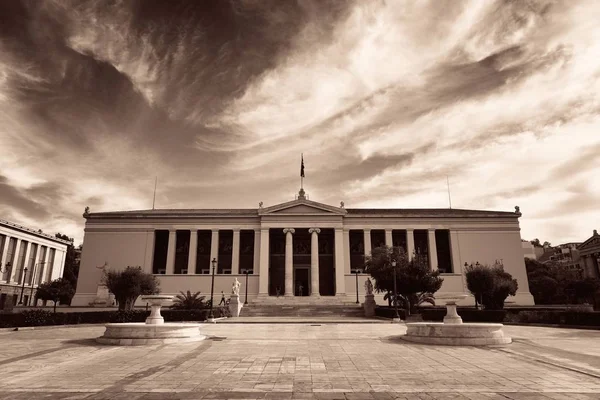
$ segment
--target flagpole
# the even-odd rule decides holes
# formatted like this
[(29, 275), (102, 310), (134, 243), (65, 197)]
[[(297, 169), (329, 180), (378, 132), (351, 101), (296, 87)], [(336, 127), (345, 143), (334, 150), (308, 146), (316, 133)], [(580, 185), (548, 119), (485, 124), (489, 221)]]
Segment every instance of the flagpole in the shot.
[(156, 195), (157, 179), (157, 175), (155, 178), (155, 185), (153, 199), (153, 204), (152, 208), (154, 211), (155, 207), (155, 199)]

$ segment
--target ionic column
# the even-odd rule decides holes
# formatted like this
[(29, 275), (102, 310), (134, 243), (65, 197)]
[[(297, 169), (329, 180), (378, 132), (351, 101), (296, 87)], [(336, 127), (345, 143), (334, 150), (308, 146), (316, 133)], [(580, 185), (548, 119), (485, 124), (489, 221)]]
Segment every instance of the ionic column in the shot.
[(295, 229), (291, 228), (286, 228), (282, 230), (286, 237), (285, 240), (285, 289), (284, 296), (294, 296), (293, 287), (293, 233), (295, 233)]
[(386, 229), (385, 232), (385, 242), (386, 246), (393, 247), (393, 239), (392, 230), (390, 229), (391, 230)]
[(48, 274), (48, 272), (47, 272), (52, 266), (49, 265), (49, 260), (50, 248), (46, 246), (46, 250), (44, 260), (43, 268), (44, 270), (43, 275), (41, 275), (41, 278), (40, 283), (45, 283), (44, 279)]
[(428, 229), (428, 248), (430, 269), (434, 271), (438, 269), (438, 265), (437, 250), (435, 234), (435, 229)]
[(463, 274), (462, 267), (458, 235), (459, 235), (458, 231), (452, 230), (450, 232), (451, 260), (452, 264), (452, 273), (458, 273)]
[(407, 238), (407, 242), (406, 240), (407, 246), (407, 250), (408, 260), (412, 260), (414, 256), (415, 247), (414, 242), (414, 233), (413, 229), (408, 229), (406, 230)]
[(365, 229), (363, 230), (364, 236), (364, 255), (365, 257), (371, 255), (372, 248), (371, 243), (371, 238), (370, 229)]
[(340, 228), (335, 228), (335, 283), (336, 281), (335, 290), (336, 296), (345, 294), (345, 269), (348, 264), (348, 274), (349, 272), (349, 241), (348, 244), (348, 251), (346, 251), (345, 240), (347, 236), (349, 240), (349, 233)]
[(261, 231), (259, 230), (255, 230), (254, 233), (254, 242), (253, 263), (253, 274), (257, 274), (260, 268), (260, 251), (261, 235)]
[[(344, 267), (343, 274), (350, 274), (351, 270), (350, 255), (350, 231), (344, 228), (343, 233), (343, 265)], [(337, 237), (336, 235), (336, 244), (337, 242)], [(336, 252), (336, 256), (337, 258), (337, 254)], [(337, 265), (336, 263), (336, 267), (337, 269)]]
[(318, 235), (320, 232), (320, 228), (310, 228), (309, 232), (311, 235), (311, 284), (310, 295), (314, 297), (320, 296), (319, 281), (319, 252)]
[[(3, 270), (6, 268), (7, 258), (8, 249), (10, 242), (11, 237), (7, 235), (5, 237), (4, 247), (2, 252), (0, 255), (0, 266)], [(0, 280), (4, 280), (4, 274), (0, 274)], [(8, 281), (11, 278), (7, 276)]]
[[(259, 273), (259, 295), (268, 296), (269, 274), (269, 228), (264, 228), (260, 230), (260, 250), (259, 254), (260, 266), (258, 271)], [(256, 240), (255, 242), (255, 249), (256, 247)]]
[(144, 271), (148, 273), (153, 273), (153, 259), (154, 253), (155, 237), (155, 233), (153, 229), (146, 232), (146, 249), (144, 265)]
[(176, 249), (176, 230), (169, 230), (169, 237), (167, 254), (166, 269), (166, 274), (168, 275), (174, 273), (174, 269)]
[(17, 239), (13, 255), (13, 259), (11, 269), (10, 275), (9, 282), (12, 282), (17, 283), (17, 276), (19, 268), (19, 256), (20, 250), (22, 243), (21, 239)]
[(240, 229), (234, 229), (233, 232), (232, 258), (232, 274), (234, 275), (239, 274), (240, 248)]
[[(212, 274), (212, 261), (213, 259), (217, 259), (217, 263), (218, 261), (219, 239), (219, 230), (217, 229), (213, 229), (211, 233), (211, 246), (210, 257), (211, 265), (210, 263), (211, 269), (210, 273)], [(214, 274), (218, 274), (218, 264), (217, 265), (217, 269)]]
[(26, 275), (25, 268), (27, 268), (27, 272), (31, 273), (31, 268), (29, 268), (29, 259), (31, 251), (33, 244), (32, 242), (27, 242), (27, 247), (25, 252), (23, 265), (20, 269), (20, 276), (19, 283), (23, 285), (23, 282), (27, 283), (26, 280)]
[(196, 273), (197, 255), (198, 239), (198, 232), (196, 228), (190, 231), (189, 251), (187, 271), (188, 275)]

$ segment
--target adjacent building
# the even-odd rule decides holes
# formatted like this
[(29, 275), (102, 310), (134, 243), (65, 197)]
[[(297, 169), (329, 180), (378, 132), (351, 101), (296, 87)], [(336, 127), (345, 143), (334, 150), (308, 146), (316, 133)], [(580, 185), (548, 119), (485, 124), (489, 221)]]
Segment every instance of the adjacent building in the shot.
[(69, 242), (17, 224), (0, 219), (0, 309), (2, 309), (8, 297), (11, 297), (12, 304), (33, 305), (36, 289), (39, 284), (62, 277), (65, 261), (66, 250)]
[(581, 268), (582, 268), (584, 277), (600, 279), (600, 236), (597, 230), (593, 230), (593, 235), (588, 239), (577, 247), (579, 255)]
[(214, 293), (229, 293), (234, 277), (242, 283), (242, 296), (247, 295), (250, 302), (277, 296), (289, 299), (304, 296), (320, 297), (323, 301), (355, 298), (358, 290), (362, 297), (364, 284), (368, 276), (364, 271), (364, 258), (375, 247), (382, 245), (402, 246), (410, 254), (419, 253), (427, 256), (430, 268), (440, 270), (444, 279), (440, 293), (467, 294), (463, 269), (465, 264), (502, 262), (506, 271), (518, 280), (519, 290), (512, 300), (517, 304), (532, 305), (534, 300), (529, 291), (521, 243), (518, 207), (512, 212), (453, 209), (389, 209), (345, 208), (342, 202), (339, 207), (308, 200), (302, 189), (293, 201), (266, 207), (239, 209), (174, 209), (127, 211), (85, 213), (86, 225), (78, 284), (72, 305), (84, 306), (105, 301), (97, 297), (107, 295), (101, 286), (102, 269), (122, 269), (128, 266), (138, 266), (158, 277), (163, 294), (173, 294), (188, 290), (209, 294), (211, 289), (211, 274), (214, 273)]

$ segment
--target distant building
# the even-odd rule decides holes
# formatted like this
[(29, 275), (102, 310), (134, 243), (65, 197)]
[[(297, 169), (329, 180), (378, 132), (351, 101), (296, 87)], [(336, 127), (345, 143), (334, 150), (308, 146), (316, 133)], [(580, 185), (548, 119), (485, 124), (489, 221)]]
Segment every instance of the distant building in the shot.
[(585, 277), (594, 278), (600, 278), (600, 236), (595, 229), (592, 236), (577, 247), (577, 249), (580, 259), (580, 263)]
[(12, 296), (13, 304), (32, 305), (35, 294), (35, 290), (39, 284), (43, 283), (62, 277), (65, 261), (66, 250), (69, 242), (41, 232), (41, 230), (35, 230), (0, 219), (0, 308), (1, 310), (8, 296)]
[(583, 271), (582, 267), (580, 264), (580, 256), (576, 246), (582, 243), (571, 242), (556, 246), (544, 248), (544, 252), (538, 259), (538, 261), (545, 264), (550, 263), (572, 270), (578, 270)]
[(535, 246), (530, 242), (526, 240), (522, 240), (521, 243), (523, 251), (523, 254), (524, 258), (534, 259), (534, 260), (538, 258), (538, 257), (535, 251)]

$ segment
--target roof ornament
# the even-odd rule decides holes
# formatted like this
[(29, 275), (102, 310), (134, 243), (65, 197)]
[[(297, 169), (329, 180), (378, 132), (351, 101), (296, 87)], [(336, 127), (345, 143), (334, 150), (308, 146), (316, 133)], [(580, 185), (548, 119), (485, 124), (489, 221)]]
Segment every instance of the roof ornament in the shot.
[(345, 205), (344, 201), (341, 201), (340, 204), (340, 208), (344, 208), (345, 206)]
[(263, 206), (263, 202), (261, 202), (263, 201), (259, 202), (259, 208), (261, 208), (262, 210)]
[(597, 236), (598, 234), (598, 232), (595, 228), (593, 231), (593, 236)]
[(306, 200), (306, 194), (303, 188), (301, 188), (298, 194), (298, 198), (296, 199), (301, 200)]
[(520, 208), (519, 206), (515, 206), (515, 213), (520, 214), (521, 214), (520, 212)]
[(90, 212), (90, 208), (86, 206), (83, 214), (83, 217), (86, 218), (89, 216)]

